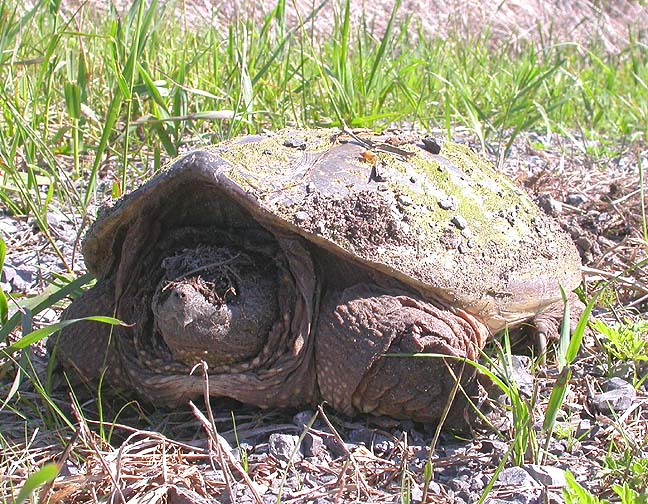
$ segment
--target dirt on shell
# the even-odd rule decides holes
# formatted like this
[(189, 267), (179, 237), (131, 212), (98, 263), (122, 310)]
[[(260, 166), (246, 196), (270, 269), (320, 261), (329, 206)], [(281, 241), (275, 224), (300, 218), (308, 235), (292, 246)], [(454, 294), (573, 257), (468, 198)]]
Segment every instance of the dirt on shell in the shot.
[(387, 201), (378, 194), (369, 190), (350, 194), (341, 198), (324, 196), (318, 193), (313, 194), (304, 200), (301, 211), (295, 217), (304, 217), (303, 221), (297, 221), (298, 225), (310, 233), (322, 236), (336, 243), (343, 244), (360, 258), (374, 257), (381, 247), (412, 245), (413, 241), (403, 230), (400, 220), (396, 219)]

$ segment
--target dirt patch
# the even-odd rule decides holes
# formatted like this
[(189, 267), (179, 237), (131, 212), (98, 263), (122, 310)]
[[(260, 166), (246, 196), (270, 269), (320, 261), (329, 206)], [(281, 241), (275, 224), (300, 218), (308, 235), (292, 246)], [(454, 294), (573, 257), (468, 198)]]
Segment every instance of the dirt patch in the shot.
[(401, 245), (412, 245), (413, 241), (403, 232), (401, 219), (396, 219), (388, 202), (377, 193), (370, 191), (356, 192), (340, 198), (324, 196), (318, 193), (314, 193), (303, 201), (301, 210), (295, 216), (297, 223), (310, 233), (321, 235), (336, 243), (346, 244), (361, 258), (375, 255), (379, 247), (387, 247), (394, 244)]

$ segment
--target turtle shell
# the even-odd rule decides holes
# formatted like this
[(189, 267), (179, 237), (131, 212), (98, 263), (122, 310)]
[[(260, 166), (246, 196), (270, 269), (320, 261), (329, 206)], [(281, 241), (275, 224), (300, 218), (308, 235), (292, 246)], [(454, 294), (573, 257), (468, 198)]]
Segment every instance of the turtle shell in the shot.
[[(120, 261), (138, 262), (138, 253), (126, 254), (126, 250), (137, 251), (142, 244), (189, 225), (244, 230), (253, 221), (274, 235), (299, 235), (313, 248), (391, 277), (446, 307), (462, 309), (479, 319), (493, 332), (528, 319), (544, 307), (561, 299), (560, 286), (571, 291), (580, 283), (580, 260), (572, 240), (520, 189), (467, 147), (446, 141), (440, 146), (431, 140), (397, 135), (347, 134), (337, 130), (289, 130), (238, 138), (204, 150), (191, 152), (108, 209), (104, 209), (84, 239), (83, 252), (88, 270), (100, 279), (110, 277)], [(335, 268), (335, 261), (328, 261), (319, 268)], [(128, 231), (134, 226), (147, 227), (135, 233)], [(121, 280), (116, 279), (117, 297)]]

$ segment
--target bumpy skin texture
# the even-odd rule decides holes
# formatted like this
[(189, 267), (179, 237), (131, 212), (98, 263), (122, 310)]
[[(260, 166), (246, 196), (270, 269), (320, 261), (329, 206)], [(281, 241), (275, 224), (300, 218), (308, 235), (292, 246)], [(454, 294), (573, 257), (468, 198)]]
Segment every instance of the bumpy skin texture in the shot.
[[(545, 329), (557, 318), (546, 308), (560, 299), (559, 284), (571, 290), (579, 283), (579, 262), (573, 245), (527, 198), (468, 150), (449, 144), (438, 154), (427, 152), (416, 140), (393, 143), (394, 138), (366, 137), (378, 155), (361, 157), (368, 146), (332, 130), (284, 131), (271, 136), (245, 137), (208, 151), (193, 152), (101, 214), (84, 241), (83, 253), (89, 270), (98, 278), (97, 285), (68, 307), (67, 319), (98, 314), (116, 316), (129, 325), (111, 328), (90, 321), (68, 327), (49, 344), (61, 365), (92, 389), (101, 380), (110, 389), (127, 391), (158, 405), (177, 407), (203, 394), (202, 376), (190, 372), (201, 360), (208, 364), (210, 393), (265, 407), (297, 407), (323, 400), (345, 414), (370, 413), (426, 421), (438, 420), (458, 376), (467, 389), (474, 380), (473, 367), (462, 365), (462, 358), (475, 360), (492, 331), (537, 317)], [(432, 359), (388, 355), (414, 353), (437, 354)]]

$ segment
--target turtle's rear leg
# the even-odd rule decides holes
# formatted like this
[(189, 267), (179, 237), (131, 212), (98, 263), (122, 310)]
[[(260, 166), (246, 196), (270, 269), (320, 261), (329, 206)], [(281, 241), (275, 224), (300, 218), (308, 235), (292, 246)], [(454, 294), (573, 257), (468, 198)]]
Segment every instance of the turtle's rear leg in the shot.
[[(58, 366), (63, 368), (67, 373), (68, 378), (77, 393), (84, 395), (82, 390), (77, 389), (77, 385), (83, 385), (92, 395), (96, 395), (96, 388), (103, 375), (103, 382), (112, 389), (123, 387), (127, 379), (123, 372), (121, 362), (112, 337), (113, 325), (93, 321), (81, 321), (70, 325), (50, 337), (47, 345), (49, 353), (55, 357)], [(114, 316), (114, 286), (112, 281), (98, 281), (94, 287), (86, 291), (69, 306), (64, 313), (63, 319), (67, 320), (93, 316)]]
[[(559, 301), (548, 306), (533, 317), (531, 324), (537, 350), (543, 364), (546, 358), (548, 341), (559, 341), (563, 320), (564, 310), (564, 301)], [(567, 297), (569, 304), (570, 311), (569, 315), (570, 333), (573, 333), (584, 310), (585, 306), (574, 292), (570, 292)]]

